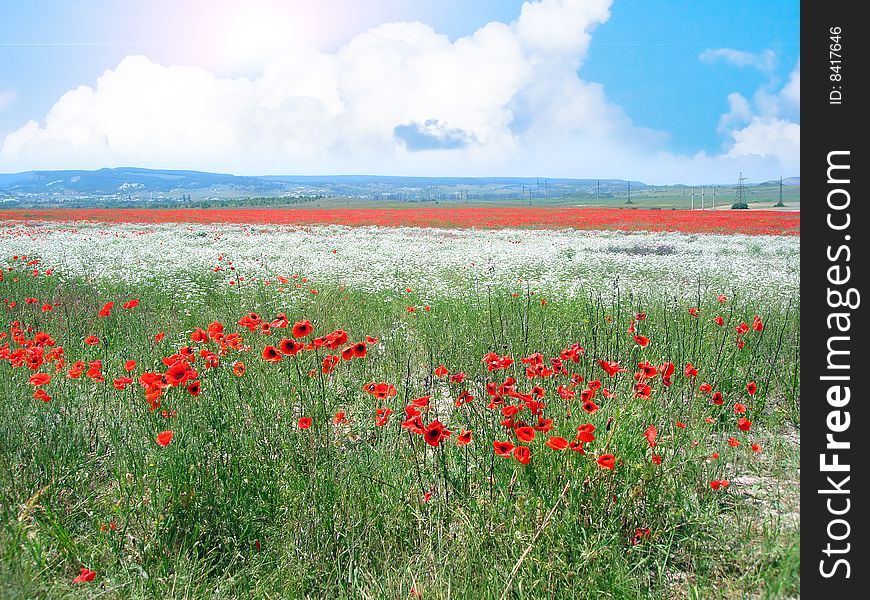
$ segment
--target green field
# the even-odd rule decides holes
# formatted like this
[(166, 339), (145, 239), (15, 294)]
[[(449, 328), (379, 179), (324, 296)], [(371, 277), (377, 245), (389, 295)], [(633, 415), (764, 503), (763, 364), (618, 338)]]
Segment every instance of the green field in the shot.
[[(0, 518), (0, 598), (408, 598), (412, 589), (426, 598), (699, 598), (787, 597), (799, 595), (798, 467), (799, 377), (799, 306), (737, 291), (722, 302), (706, 287), (693, 294), (646, 296), (596, 291), (561, 297), (534, 293), (523, 286), (469, 286), (446, 298), (416, 290), (368, 291), (320, 282), (314, 295), (307, 285), (253, 282), (229, 286), (213, 273), (185, 273), (190, 289), (166, 277), (145, 277), (125, 283), (58, 271), (34, 277), (19, 258), (0, 282), (8, 313), (0, 365)], [(372, 336), (365, 356), (339, 361), (331, 373), (323, 373), (323, 359), (342, 350), (319, 347), (268, 363), (263, 348), (292, 338), (291, 326), (306, 318), (315, 330), (301, 342), (344, 329), (351, 344)], [(177, 369), (183, 346), (194, 354), (179, 367), (188, 379), (148, 400), (140, 376)], [(437, 419), (453, 432), (433, 445), (401, 425), (408, 406), (418, 406), (424, 428)], [(594, 424), (594, 438), (579, 445), (584, 452), (552, 449), (544, 443), (553, 435), (574, 443), (582, 424)], [(268, 323), (284, 312), (291, 327), (251, 331), (238, 321), (252, 311)], [(506, 394), (491, 409), (487, 383), (501, 384), (513, 376), (518, 397)], [(495, 453), (494, 440), (530, 448), (529, 463)], [(515, 361), (490, 372), (482, 359), (490, 351)], [(194, 330), (221, 322), (224, 334), (191, 341)], [(372, 396), (362, 386), (381, 382), (394, 386), (396, 395)], [(115, 389), (126, 360), (136, 360), (131, 383)], [(627, 371), (608, 376), (598, 360), (617, 361)], [(522, 358), (543, 355), (531, 380)], [(659, 372), (638, 380), (632, 376), (645, 361)], [(97, 573), (92, 582), (72, 583), (83, 567)], [(734, 332), (763, 314), (761, 331)], [(35, 387), (29, 378), (40, 372), (51, 376), (50, 384)], [(723, 394), (724, 404), (713, 404), (702, 383)], [(662, 364), (675, 364), (670, 386), (662, 381)], [(531, 441), (520, 441), (523, 426), (540, 426)], [(184, 250), (166, 255), (184, 272)], [(473, 432), (470, 445), (456, 445), (462, 429)], [(564, 375), (550, 362), (565, 350)], [(161, 431), (174, 431), (166, 447), (155, 442)], [(464, 381), (435, 375), (440, 365)], [(377, 409), (394, 411), (379, 427)], [(694, 378), (683, 372), (688, 362), (700, 369)], [(752, 421), (746, 432), (736, 426), (740, 416)], [(33, 397), (37, 389), (52, 396), (46, 403)], [(67, 375), (81, 359), (85, 374)], [(464, 389), (475, 398), (456, 407)], [(545, 404), (537, 418), (531, 410), (538, 399)], [(226, 342), (231, 332), (240, 333), (244, 342)], [(504, 424), (510, 404), (520, 411)], [(745, 391), (748, 382), (758, 382), (754, 396)], [(199, 380), (197, 396), (184, 388)], [(584, 407), (584, 389), (596, 405)], [(110, 315), (97, 315), (112, 300)], [(633, 336), (651, 339), (645, 348)]]

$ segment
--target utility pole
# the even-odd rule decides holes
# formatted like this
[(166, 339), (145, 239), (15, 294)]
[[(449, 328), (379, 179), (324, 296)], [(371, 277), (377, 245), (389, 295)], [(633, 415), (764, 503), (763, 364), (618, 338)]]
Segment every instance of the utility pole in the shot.
[(691, 195), (691, 210), (695, 210), (694, 209), (695, 189), (692, 186)]
[(745, 179), (742, 175), (742, 170), (739, 173), (737, 196), (736, 203), (745, 203), (745, 195), (743, 183)]
[(715, 186), (713, 186), (712, 191), (712, 209), (715, 210)]
[(705, 189), (706, 188), (702, 187), (701, 194), (701, 210), (704, 210), (705, 206)]

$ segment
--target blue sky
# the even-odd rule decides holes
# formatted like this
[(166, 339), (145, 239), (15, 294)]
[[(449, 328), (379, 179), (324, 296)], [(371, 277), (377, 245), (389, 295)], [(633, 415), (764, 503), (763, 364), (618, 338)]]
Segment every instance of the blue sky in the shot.
[[(519, 0), (382, 0), (373, 2), (256, 0), (245, 4), (223, 0), (129, 2), (44, 0), (4, 6), (0, 28), (0, 172), (40, 168), (91, 168), (129, 164), (168, 168), (197, 168), (243, 173), (358, 172), (436, 175), (508, 175), (635, 178), (654, 182), (730, 182), (742, 168), (752, 180), (799, 175), (799, 2), (636, 0), (546, 0), (526, 6)], [(132, 111), (145, 94), (149, 102)]]

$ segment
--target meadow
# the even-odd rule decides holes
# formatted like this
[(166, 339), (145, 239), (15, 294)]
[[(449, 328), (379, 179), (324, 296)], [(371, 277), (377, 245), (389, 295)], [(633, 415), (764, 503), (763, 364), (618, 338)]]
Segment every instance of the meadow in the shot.
[(780, 215), (762, 223), (686, 216), (679, 231), (649, 231), (655, 224), (588, 229), (542, 224), (484, 229), (443, 222), (322, 224), (236, 220), (118, 219), (73, 220), (69, 215), (6, 215), (0, 227), (0, 294), (4, 318), (0, 349), (0, 598), (702, 598), (799, 596), (799, 414), (800, 392), (799, 215)]

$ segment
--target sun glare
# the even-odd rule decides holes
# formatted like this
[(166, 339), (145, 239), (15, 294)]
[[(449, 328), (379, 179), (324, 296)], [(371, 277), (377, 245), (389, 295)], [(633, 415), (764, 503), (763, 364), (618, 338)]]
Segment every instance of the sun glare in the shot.
[(295, 2), (262, 1), (241, 4), (233, 2), (217, 3), (213, 6), (210, 18), (204, 19), (204, 25), (207, 29), (202, 36), (208, 40), (208, 50), (211, 60), (222, 66), (234, 70), (248, 70), (260, 67), (271, 59), (294, 48), (315, 45), (314, 21), (310, 4)]

